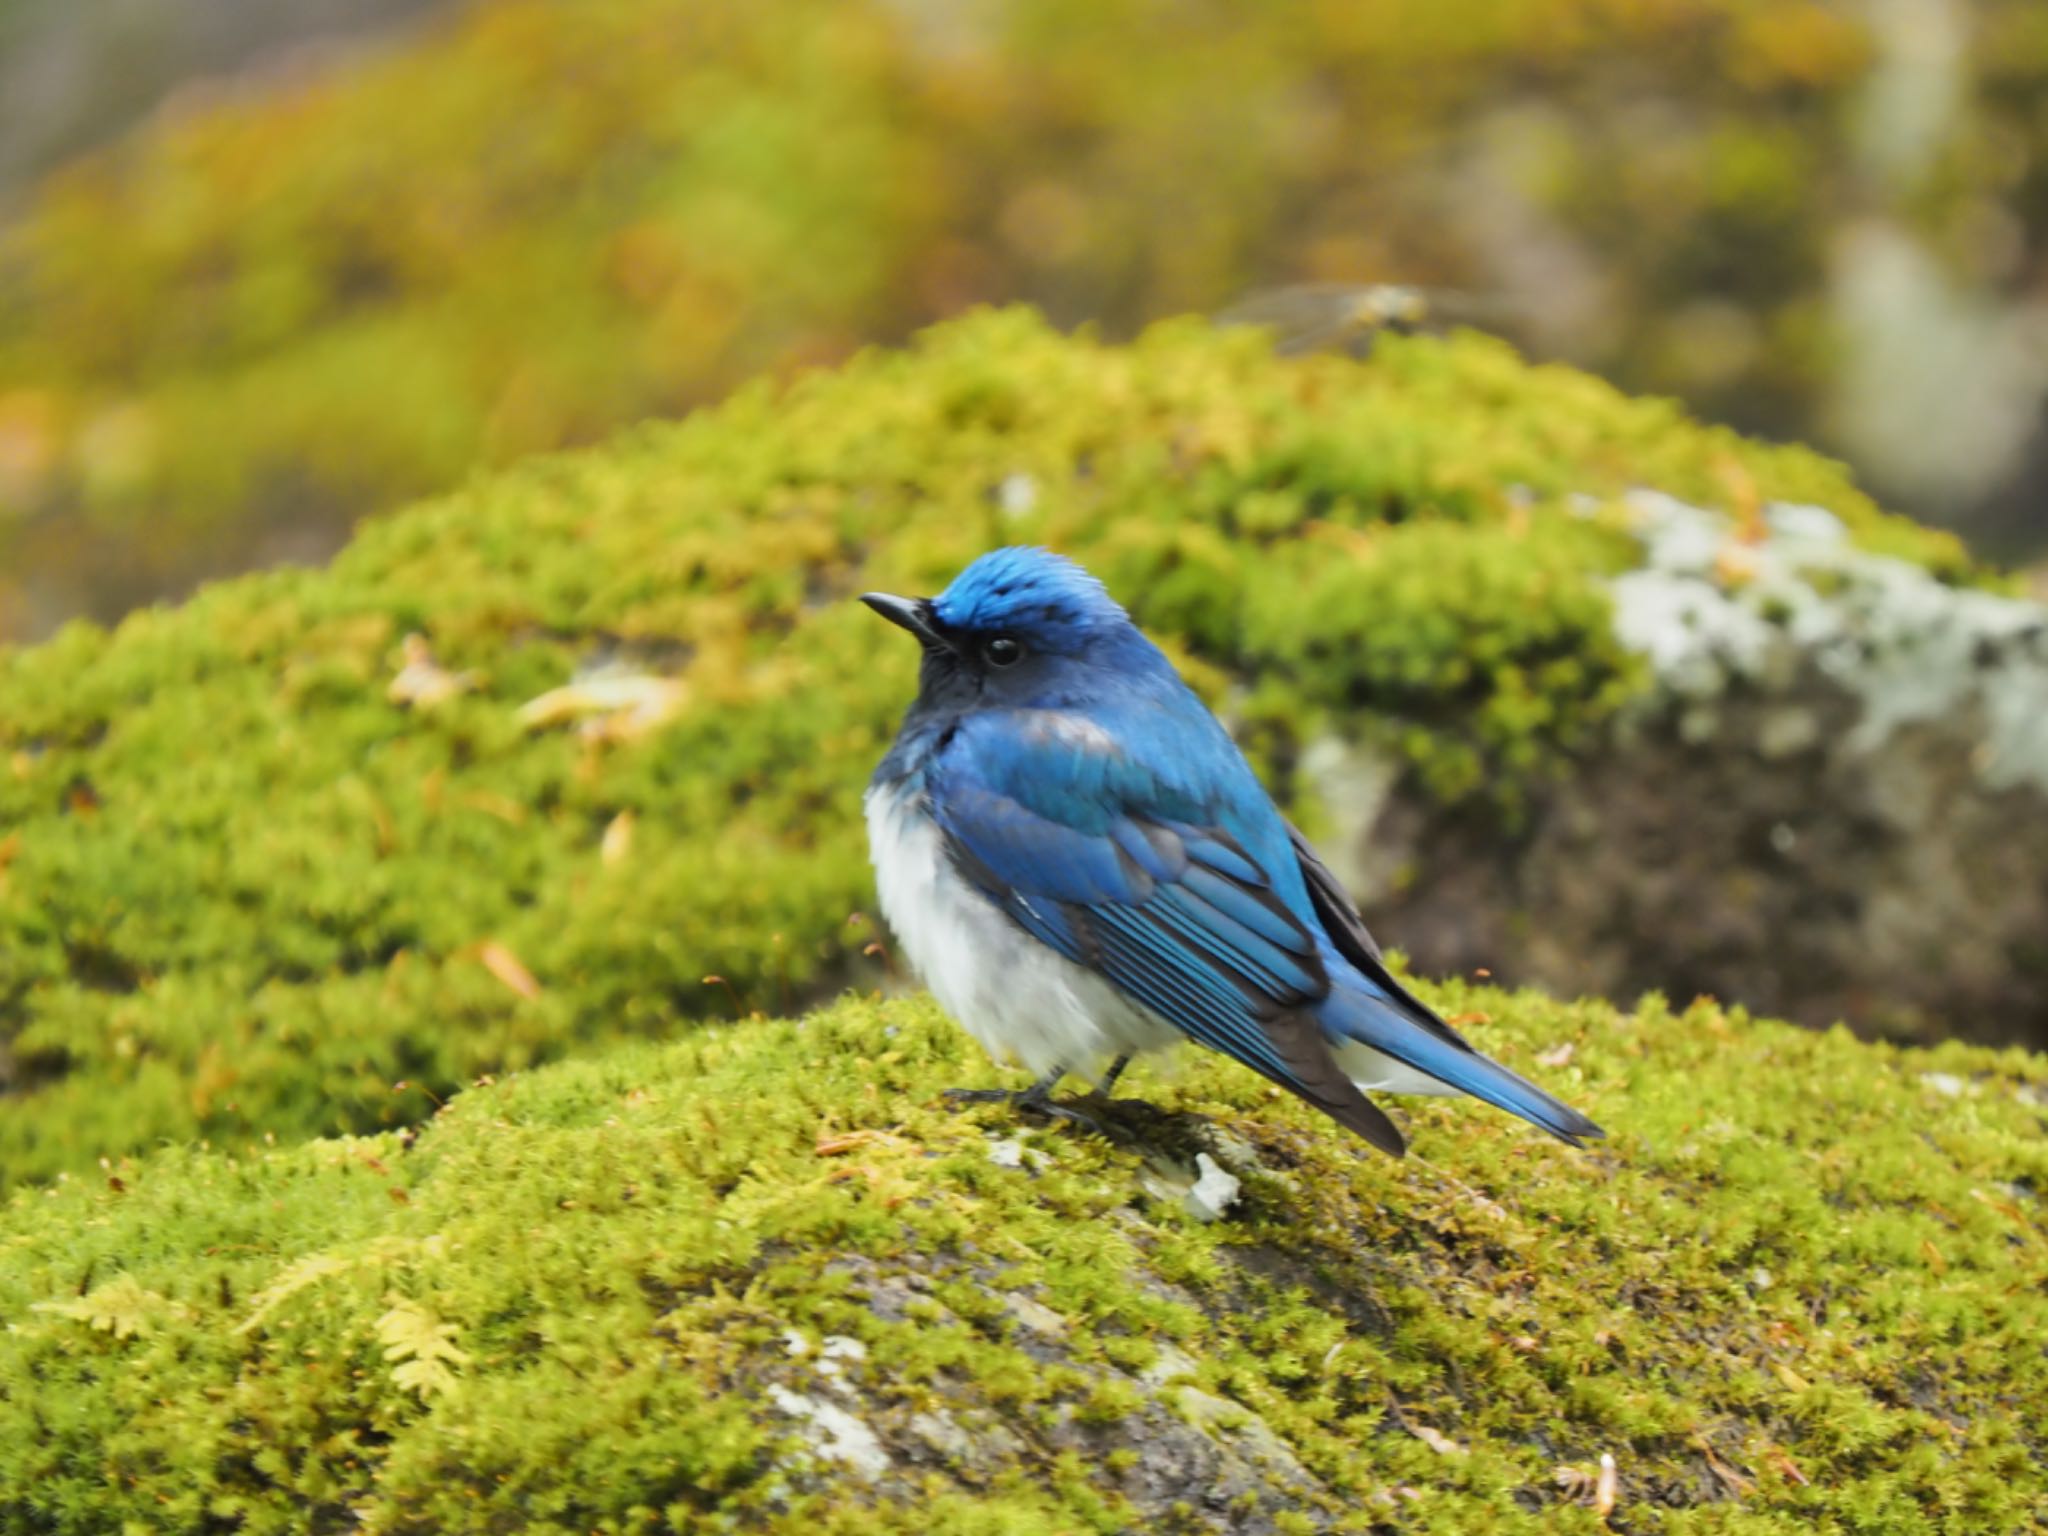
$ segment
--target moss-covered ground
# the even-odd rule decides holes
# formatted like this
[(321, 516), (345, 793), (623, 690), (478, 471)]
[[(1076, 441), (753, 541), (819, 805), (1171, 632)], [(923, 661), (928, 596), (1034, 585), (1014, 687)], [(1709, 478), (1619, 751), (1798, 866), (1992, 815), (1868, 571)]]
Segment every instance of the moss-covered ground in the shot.
[[(889, 0), (488, 0), (370, 48), (219, 89), (194, 89), (126, 141), (53, 178), (0, 228), (0, 634), (31, 612), (91, 596), (105, 613), (291, 534), (452, 486), (463, 474), (707, 401), (762, 371), (844, 356), (862, 339), (896, 339), (977, 299), (1016, 295), (1121, 327), (1222, 303), (1251, 283), (1405, 275), (1454, 284), (1497, 282), (1486, 237), (1446, 211), (1445, 183), (1500, 187), (1471, 193), (1609, 263), (1598, 325), (1550, 317), (1633, 379), (1797, 432), (1831, 350), (1818, 315), (1833, 223), (1873, 196), (1845, 123), (1885, 44), (1862, 14), (1803, 0), (1690, 0), (1682, 6), (1617, 6), (1609, 0), (1380, 0), (1366, 21), (1346, 7), (1186, 9), (1166, 23), (1142, 0), (1005, 0), (937, 21)], [(1994, 216), (2033, 243), (2042, 130), (2031, 107), (2048, 55), (2029, 0), (1981, 0), (1956, 150), (1905, 210), (1941, 251)], [(1199, 211), (1180, 192), (1191, 164), (1206, 168)]]
[(747, 1019), (467, 1088), (421, 1129), (276, 1148), (168, 1151), (16, 1192), (0, 1212), (0, 1527), (34, 1532), (374, 1532), (1372, 1530), (1415, 1532), (2020, 1533), (2048, 1523), (2048, 1060), (1976, 1049), (1901, 1050), (1650, 1000), (1634, 1013), (1451, 985), (1431, 993), (1486, 1045), (1596, 1114), (1613, 1139), (1577, 1154), (1476, 1105), (1404, 1100), (1415, 1155), (1388, 1161), (1228, 1063), (1207, 1056), (1132, 1083), (1240, 1172), (1244, 1194), (1218, 1223), (1199, 1225), (1145, 1172), (1142, 1150), (945, 1104), (945, 1086), (989, 1080), (987, 1062), (927, 1001), (853, 997), (795, 1022)]
[[(105, 631), (82, 625), (0, 662), (0, 1186), (191, 1137), (225, 1147), (415, 1121), (457, 1083), (587, 1044), (796, 1004), (846, 981), (875, 981), (858, 795), (913, 688), (914, 655), (851, 598), (863, 589), (931, 590), (992, 543), (1049, 542), (1088, 561), (1219, 704), (1284, 799), (1300, 743), (1332, 730), (1390, 746), (1435, 795), (1513, 808), (1519, 786), (1566, 766), (1641, 681), (1612, 632), (1604, 578), (1636, 553), (1602, 505), (1635, 484), (1743, 513), (1767, 497), (1827, 504), (1867, 543), (1963, 572), (1953, 543), (1876, 512), (1831, 465), (1802, 452), (1754, 445), (1566, 370), (1529, 368), (1496, 342), (1387, 339), (1370, 360), (1277, 360), (1259, 335), (1170, 325), (1125, 348), (1060, 337), (1025, 313), (983, 314), (785, 388), (753, 387), (717, 410), (583, 454), (536, 461), (370, 525), (330, 568), (245, 578)], [(639, 709), (603, 709), (604, 667), (637, 681)], [(582, 676), (586, 714), (572, 700), (525, 708)]]

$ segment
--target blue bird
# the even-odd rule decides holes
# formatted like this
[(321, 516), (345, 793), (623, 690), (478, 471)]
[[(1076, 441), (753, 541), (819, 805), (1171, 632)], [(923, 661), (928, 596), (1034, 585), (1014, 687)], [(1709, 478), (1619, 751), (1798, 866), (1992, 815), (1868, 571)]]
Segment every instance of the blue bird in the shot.
[(1050, 1094), (1063, 1075), (1111, 1063), (1098, 1088), (1106, 1095), (1133, 1054), (1191, 1039), (1248, 1066), (1396, 1157), (1406, 1150), (1402, 1133), (1365, 1092), (1472, 1094), (1575, 1145), (1604, 1133), (1592, 1121), (1480, 1052), (1391, 975), (1355, 907), (1300, 833), (1283, 818), (1222, 726), (1093, 575), (1041, 548), (1002, 548), (977, 558), (935, 599), (868, 593), (861, 600), (922, 644), (919, 692), (866, 794), (866, 815), (882, 910), (914, 966), (942, 1005), (997, 1059), (1021, 1062), (1039, 1081), (1013, 1098), (1022, 1106), (1060, 1113)]

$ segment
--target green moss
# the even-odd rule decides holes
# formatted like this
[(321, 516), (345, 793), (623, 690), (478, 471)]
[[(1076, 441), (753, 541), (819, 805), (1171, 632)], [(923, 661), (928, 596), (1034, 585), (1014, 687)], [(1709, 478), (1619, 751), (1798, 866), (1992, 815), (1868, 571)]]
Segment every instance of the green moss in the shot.
[[(1599, 1531), (1586, 1500), (1602, 1453), (1619, 1467), (1617, 1526), (1640, 1532), (1927, 1532), (2024, 1529), (2047, 1517), (2048, 1243), (2048, 1063), (2014, 1053), (1897, 1050), (1652, 1000), (1634, 1014), (1451, 986), (1433, 994), (1506, 1059), (1538, 1073), (1614, 1129), (1605, 1148), (1576, 1155), (1477, 1105), (1406, 1100), (1417, 1156), (1387, 1161), (1216, 1057), (1137, 1090), (1227, 1130), (1247, 1193), (1225, 1221), (1204, 1227), (1142, 1193), (1138, 1151), (946, 1107), (940, 1089), (989, 1075), (979, 1052), (928, 1003), (850, 1000), (796, 1022), (750, 1021), (504, 1078), (460, 1094), (421, 1131), (241, 1152), (171, 1151), (14, 1195), (0, 1221), (0, 1524), (65, 1533), (141, 1528), (464, 1530), (1120, 1530), (1186, 1501), (1192, 1530), (1228, 1511), (1295, 1529)], [(851, 1414), (882, 1458), (863, 1473), (836, 1459), (803, 1402)], [(1022, 1136), (1023, 1167), (998, 1166), (991, 1141)]]
[[(1952, 544), (1877, 513), (1831, 469), (1800, 452), (1753, 447), (1564, 370), (1528, 368), (1488, 340), (1390, 341), (1370, 360), (1276, 361), (1257, 335), (1169, 325), (1127, 349), (1064, 338), (1016, 311), (979, 316), (785, 389), (751, 388), (720, 409), (583, 455), (544, 459), (369, 526), (329, 570), (247, 578), (104, 632), (80, 625), (0, 663), (0, 1065), (12, 1087), (0, 1128), (0, 1179), (37, 1177), (166, 1141), (367, 1130), (417, 1119), (457, 1082), (597, 1041), (790, 1003), (844, 977), (878, 977), (858, 796), (913, 688), (914, 657), (850, 598), (867, 587), (930, 591), (991, 543), (1047, 541), (1088, 561), (1221, 703), (1234, 677), (1253, 684), (1231, 707), (1248, 747), (1284, 795), (1299, 746), (1329, 727), (1387, 742), (1445, 799), (1479, 795), (1510, 811), (1524, 786), (1565, 764), (1635, 686), (1635, 671), (1608, 630), (1601, 578), (1631, 546), (1569, 501), (1645, 483), (1712, 505), (1737, 466), (1750, 493), (1823, 499), (1864, 536), (1954, 563)], [(599, 657), (673, 680), (677, 707), (658, 728), (624, 738), (521, 723), (520, 708)], [(410, 631), (473, 685), (429, 709), (388, 697)]]

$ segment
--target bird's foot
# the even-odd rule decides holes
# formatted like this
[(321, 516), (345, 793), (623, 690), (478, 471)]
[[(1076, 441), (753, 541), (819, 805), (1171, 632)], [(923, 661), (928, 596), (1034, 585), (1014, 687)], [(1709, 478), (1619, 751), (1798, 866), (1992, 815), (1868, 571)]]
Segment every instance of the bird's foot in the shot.
[(1075, 1100), (1062, 1100), (1052, 1097), (1052, 1083), (1043, 1080), (1023, 1089), (977, 1089), (957, 1088), (946, 1091), (945, 1098), (954, 1105), (1005, 1103), (1023, 1114), (1071, 1124), (1084, 1131), (1117, 1142), (1131, 1139), (1123, 1127), (1116, 1123), (1119, 1112), (1134, 1108), (1151, 1112), (1153, 1107), (1138, 1099), (1108, 1099), (1094, 1092)]

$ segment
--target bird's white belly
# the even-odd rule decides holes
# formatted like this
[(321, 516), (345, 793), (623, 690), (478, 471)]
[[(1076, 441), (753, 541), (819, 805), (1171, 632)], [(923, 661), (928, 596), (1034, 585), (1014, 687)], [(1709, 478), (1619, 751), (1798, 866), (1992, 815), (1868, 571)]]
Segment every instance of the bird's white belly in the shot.
[(1184, 1038), (1172, 1025), (1126, 998), (1096, 973), (1074, 964), (1021, 929), (961, 876), (944, 853), (939, 832), (908, 786), (872, 787), (865, 802), (870, 844), (883, 914), (920, 977), (945, 1009), (998, 1060), (1018, 1062), (1038, 1076), (1060, 1067), (1088, 1076), (1114, 1056), (1164, 1047)]

